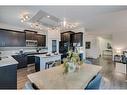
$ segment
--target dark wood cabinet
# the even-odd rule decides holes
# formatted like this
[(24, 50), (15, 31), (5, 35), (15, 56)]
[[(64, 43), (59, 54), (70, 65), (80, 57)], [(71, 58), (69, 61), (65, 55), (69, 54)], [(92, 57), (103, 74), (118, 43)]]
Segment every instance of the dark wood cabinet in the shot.
[(8, 34), (4, 31), (6, 30), (0, 29), (0, 47), (4, 47), (5, 45), (6, 40), (7, 38), (6, 34)]
[(26, 30), (25, 29), (26, 35), (26, 40), (36, 40), (37, 42), (37, 46), (46, 46), (46, 35), (37, 34), (37, 32), (36, 31)]
[(46, 46), (46, 35), (41, 35), (36, 33), (38, 32), (29, 30), (24, 30), (24, 32), (12, 30), (4, 29), (0, 29), (0, 47), (22, 47), (26, 46), (26, 40), (32, 40), (38, 44), (33, 46)]
[(67, 49), (72, 49), (73, 47), (73, 39), (72, 39), (74, 32), (70, 31), (65, 32), (61, 33), (61, 41), (59, 45), (60, 45), (59, 48), (59, 52), (61, 53), (65, 53), (66, 56), (66, 52), (69, 50)]
[[(66, 55), (66, 53), (68, 51), (68, 49), (73, 49), (73, 51), (75, 46), (83, 46), (83, 33), (82, 32), (78, 32), (78, 33), (72, 32), (72, 31), (63, 32), (63, 33), (61, 33), (61, 41), (60, 44), (59, 44), (60, 46), (59, 46), (59, 51), (60, 53), (64, 53)], [(76, 45), (74, 46), (74, 45)], [(75, 44), (74, 44), (75, 43)]]
[(36, 37), (34, 36), (38, 33), (36, 31), (26, 30), (24, 30), (26, 34), (26, 40), (36, 40)]
[(0, 29), (0, 46), (3, 47), (14, 47), (25, 46), (25, 33), (24, 32), (16, 31), (12, 30)]
[(43, 40), (42, 45), (43, 46), (45, 47), (46, 45), (46, 35), (43, 35), (42, 40), (43, 38), (42, 42)]
[(46, 46), (46, 35), (36, 34), (37, 44), (38, 42), (37, 46)]
[(17, 61), (18, 61), (17, 69), (18, 67), (18, 69), (23, 68), (27, 66), (27, 55), (23, 54), (18, 54), (20, 55), (15, 55), (11, 56)]
[(79, 47), (80, 46), (83, 46), (83, 33), (82, 32), (78, 32), (78, 33), (73, 34), (72, 38), (72, 42), (75, 43), (77, 43)]
[(73, 42), (72, 39), (72, 35), (73, 37), (74, 32), (70, 31), (66, 31), (68, 32), (61, 33), (61, 42), (63, 46), (71, 47)]
[[(11, 46), (12, 47), (15, 46), (15, 47), (18, 47), (18, 46), (25, 46), (25, 33), (24, 32), (10, 32), (10, 33), (8, 33), (9, 36), (8, 37), (10, 38), (7, 40), (9, 42), (7, 45)], [(11, 39), (9, 40), (9, 39)]]

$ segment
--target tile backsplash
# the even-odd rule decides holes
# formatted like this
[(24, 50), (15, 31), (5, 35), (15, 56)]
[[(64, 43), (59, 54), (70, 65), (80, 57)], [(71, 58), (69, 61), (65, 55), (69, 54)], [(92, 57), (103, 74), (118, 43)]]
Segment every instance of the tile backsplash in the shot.
[[(37, 47), (0, 47), (1, 56), (8, 56), (15, 55), (21, 51), (22, 49), (23, 51), (24, 52), (36, 52)], [(47, 48), (41, 47), (39, 48), (42, 48), (40, 52), (47, 52), (49, 50)]]

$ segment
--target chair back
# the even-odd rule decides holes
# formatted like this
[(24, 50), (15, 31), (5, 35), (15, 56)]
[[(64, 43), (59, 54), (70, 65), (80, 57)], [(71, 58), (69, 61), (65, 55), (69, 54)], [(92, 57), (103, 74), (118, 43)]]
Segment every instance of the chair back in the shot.
[(101, 81), (102, 77), (101, 74), (97, 74), (89, 83), (85, 89), (99, 89), (99, 88)]

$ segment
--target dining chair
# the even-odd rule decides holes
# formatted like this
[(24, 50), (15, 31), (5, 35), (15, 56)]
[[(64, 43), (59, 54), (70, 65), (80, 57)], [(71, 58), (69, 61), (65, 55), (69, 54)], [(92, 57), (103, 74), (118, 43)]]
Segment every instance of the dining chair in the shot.
[(27, 90), (37, 90), (38, 89), (36, 85), (35, 84), (28, 81), (25, 83), (25, 87), (22, 89)]
[(99, 89), (100, 83), (101, 83), (102, 75), (100, 74), (98, 74), (90, 81), (85, 89), (88, 90), (89, 90), (92, 89), (90, 90), (95, 89)]
[(29, 90), (34, 90), (34, 89), (32, 85), (28, 80), (25, 84), (25, 87), (22, 89)]

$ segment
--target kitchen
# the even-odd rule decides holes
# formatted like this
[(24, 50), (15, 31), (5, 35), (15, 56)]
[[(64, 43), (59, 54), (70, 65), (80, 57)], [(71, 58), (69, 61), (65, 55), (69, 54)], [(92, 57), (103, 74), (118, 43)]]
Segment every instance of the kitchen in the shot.
[[(62, 54), (66, 54), (68, 52), (60, 52), (62, 53), (60, 54), (57, 53), (59, 53), (59, 49), (58, 47), (59, 41), (57, 41), (58, 44), (55, 43), (55, 49), (54, 51), (50, 51), (53, 49), (48, 50), (48, 48), (46, 45), (46, 40), (47, 35), (37, 34), (37, 32), (36, 31), (28, 30), (20, 31), (5, 29), (0, 29), (1, 47), (0, 45), (1, 57), (1, 64), (7, 64), (4, 66), (7, 66), (10, 70), (10, 67), (9, 62), (13, 61), (10, 64), (15, 64), (14, 70), (7, 72), (6, 73), (12, 76), (5, 77), (4, 80), (7, 78), (11, 79), (11, 77), (15, 77), (15, 80), (8, 80), (10, 81), (14, 81), (15, 85), (11, 83), (10, 86), (12, 89), (17, 88), (16, 74), (17, 70), (24, 68), (25, 68), (29, 69), (32, 65), (35, 69), (35, 71), (38, 71), (43, 70), (47, 68), (46, 66), (47, 64), (45, 63), (50, 63), (50, 65), (52, 64), (51, 62), (59, 60), (61, 61), (61, 56), (63, 60), (64, 56), (65, 57), (64, 55), (60, 55)], [(61, 39), (62, 44), (65, 42), (70, 41), (70, 33), (72, 33), (71, 31), (67, 31), (69, 32), (61, 33), (62, 38)], [(78, 39), (82, 47), (82, 39), (82, 36), (84, 35), (80, 32), (78, 33), (74, 33), (73, 31), (73, 35), (75, 39), (76, 42), (77, 40), (76, 41), (77, 36), (79, 39), (81, 36), (81, 40)], [(39, 64), (37, 60), (39, 56), (41, 59), (42, 57), (42, 62), (44, 62), (40, 64), (41, 60), (40, 59)], [(53, 38), (51, 35), (52, 38), (50, 39), (54, 41), (57, 38)], [(3, 76), (5, 73), (1, 73), (0, 75)], [(72, 40), (71, 44), (74, 43), (74, 40)], [(7, 89), (9, 87), (9, 83), (8, 82)], [(54, 52), (54, 54), (51, 54), (51, 52)], [(1, 87), (2, 89), (3, 87), (3, 85), (2, 84)], [(13, 58), (16, 60), (15, 62), (13, 59)], [(44, 58), (49, 58), (48, 60)], [(10, 74), (14, 74), (13, 76)], [(4, 87), (5, 90), (6, 88), (7, 87)], [(46, 60), (48, 61), (43, 61)], [(35, 60), (36, 58), (36, 62)], [(54, 57), (55, 56), (57, 57)], [(38, 67), (39, 66), (41, 67)], [(48, 67), (49, 69), (49, 66)]]
[[(34, 13), (31, 12), (31, 14), (27, 12), (20, 13), (20, 11), (25, 8), (21, 6), (17, 7), (16, 6), (12, 7), (8, 7), (4, 6), (3, 8), (2, 6), (0, 11), (5, 15), (8, 10), (16, 14), (18, 9), (18, 13), (22, 16), (18, 17), (19, 16), (11, 14), (12, 16), (4, 16), (5, 18), (4, 20), (9, 23), (5, 23), (1, 22), (0, 25), (0, 59), (1, 57), (0, 64), (0, 89), (56, 89), (85, 89), (83, 88), (89, 89), (89, 84), (94, 77), (96, 75), (95, 79), (99, 77), (99, 83), (95, 87), (99, 88), (100, 81), (102, 77), (97, 73), (101, 71), (101, 66), (90, 65), (88, 64), (83, 64), (80, 70), (80, 66), (77, 66), (83, 63), (84, 63), (85, 55), (85, 29), (80, 23), (74, 22), (67, 22), (66, 19), (62, 20), (61, 19), (42, 10), (40, 10), (44, 7), (35, 7), (37, 11), (33, 10)], [(71, 63), (76, 63), (75, 67), (73, 67), (76, 72), (64, 75), (63, 74), (64, 69), (67, 66), (63, 67), (63, 66), (69, 62), (69, 61), (65, 63), (64, 59), (68, 58), (72, 58), (73, 59), (68, 59)], [(27, 7), (26, 6), (26, 10), (30, 12), (34, 7)], [(69, 52), (71, 52), (73, 56), (69, 57)], [(56, 82), (56, 78), (60, 78), (58, 82), (57, 84)], [(91, 69), (91, 71), (87, 73), (88, 69)], [(44, 81), (45, 81), (45, 85), (42, 85)], [(75, 86), (73, 86), (74, 82), (76, 82)], [(21, 27), (17, 27), (18, 24)], [(80, 77), (76, 77), (77, 74)], [(56, 83), (58, 86), (55, 87)], [(10, 22), (14, 24), (9, 24)], [(83, 76), (85, 74), (88, 76)], [(69, 83), (66, 81), (69, 80)], [(70, 68), (70, 72), (72, 72), (71, 70)], [(11, 21), (7, 20), (10, 19)], [(12, 22), (15, 21), (15, 23)], [(73, 52), (70, 51), (72, 50)], [(69, 71), (69, 66), (68, 69)], [(50, 73), (53, 72), (55, 73)], [(40, 77), (42, 76), (43, 78)]]

